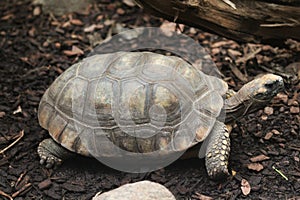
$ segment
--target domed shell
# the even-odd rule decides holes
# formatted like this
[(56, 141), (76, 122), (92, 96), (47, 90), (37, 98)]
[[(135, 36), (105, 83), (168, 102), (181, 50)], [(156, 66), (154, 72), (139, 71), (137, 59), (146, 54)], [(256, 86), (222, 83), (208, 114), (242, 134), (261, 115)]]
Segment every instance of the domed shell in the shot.
[(115, 53), (91, 56), (72, 66), (58, 77), (46, 91), (40, 102), (38, 113), (39, 122), (42, 127), (48, 130), (52, 138), (66, 148), (83, 155), (89, 156), (91, 148), (101, 146), (100, 156), (118, 156), (118, 151), (112, 151), (112, 145), (129, 152), (146, 153), (163, 150), (165, 153), (184, 150), (205, 139), (211, 130), (223, 106), (223, 96), (227, 90), (227, 85), (220, 79), (206, 75), (178, 57), (168, 56), (147, 52), (118, 52)]

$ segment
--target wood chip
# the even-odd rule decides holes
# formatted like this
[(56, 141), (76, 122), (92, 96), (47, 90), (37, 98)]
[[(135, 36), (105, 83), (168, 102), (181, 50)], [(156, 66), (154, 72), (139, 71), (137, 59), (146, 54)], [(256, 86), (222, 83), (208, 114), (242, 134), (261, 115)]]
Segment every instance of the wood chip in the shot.
[(228, 0), (223, 0), (224, 2), (234, 9), (237, 9), (236, 6), (232, 1)]
[(32, 27), (28, 32), (29, 36), (34, 37), (35, 37), (36, 33), (36, 31), (35, 27)]
[(287, 95), (283, 93), (279, 93), (274, 97), (273, 102), (280, 102), (280, 101), (284, 103), (285, 104), (287, 104), (288, 100), (288, 95)]
[(6, 15), (2, 17), (1, 16), (1, 20), (8, 20), (15, 17), (14, 14), (10, 14)]
[(281, 134), (278, 130), (274, 129), (273, 128), (272, 133), (276, 135), (280, 135)]
[(62, 52), (68, 56), (81, 55), (85, 54), (84, 53), (81, 49), (74, 45), (72, 46), (72, 50), (66, 50)]
[(250, 193), (251, 189), (251, 187), (249, 183), (246, 179), (242, 179), (241, 184), (241, 188), (242, 192), (244, 195), (248, 195)]
[(212, 54), (215, 55), (216, 55), (220, 53), (220, 48), (212, 48), (211, 51)]
[(123, 3), (130, 7), (133, 7), (137, 4), (132, 0), (123, 0)]
[(13, 112), (14, 115), (18, 113), (22, 113), (22, 109), (20, 105), (16, 108), (18, 109), (14, 111)]
[(198, 31), (194, 28), (192, 26), (189, 30), (189, 33), (194, 34), (198, 33), (196, 32)]
[(268, 115), (272, 115), (274, 110), (272, 107), (265, 107), (264, 109), (264, 113)]
[(17, 136), (17, 139), (5, 148), (1, 150), (0, 149), (0, 154), (2, 154), (16, 144), (24, 135), (24, 130), (21, 130)]
[[(161, 24), (161, 26), (160, 27), (162, 31), (165, 35), (169, 37), (173, 35), (173, 32), (175, 32), (177, 27), (177, 24), (172, 22), (170, 22), (166, 20)], [(184, 29), (184, 25), (183, 24), (179, 24), (180, 30), (183, 30)], [(181, 31), (176, 31), (179, 32)]]
[(83, 22), (81, 20), (77, 19), (72, 19), (71, 18), (70, 23), (74, 25), (81, 26), (83, 25)]
[(242, 56), (242, 53), (239, 51), (238, 51), (231, 49), (226, 50), (228, 51), (228, 55), (232, 58), (233, 58), (233, 59), (237, 57)]
[(52, 185), (52, 183), (50, 179), (45, 179), (45, 180), (41, 182), (38, 184), (38, 188), (41, 190), (48, 188)]
[(247, 165), (248, 169), (253, 170), (258, 172), (264, 169), (263, 165), (259, 163), (250, 163)]
[(273, 137), (273, 132), (269, 132), (265, 135), (264, 139), (267, 140), (271, 139), (272, 135)]
[(11, 196), (0, 190), (0, 195), (9, 199), (9, 200), (13, 200), (13, 198)]
[(264, 114), (261, 116), (261, 118), (264, 122), (265, 121), (268, 119), (268, 116)]
[(231, 41), (232, 40), (221, 40), (223, 41), (216, 42), (211, 45), (211, 48), (218, 48), (224, 46), (229, 45), (235, 42)]
[(257, 53), (258, 54), (262, 49), (260, 47), (258, 48), (254, 51), (246, 55), (243, 56), (245, 57), (242, 57), (236, 60), (237, 65), (239, 63), (245, 63), (249, 60), (255, 57)]
[(85, 28), (84, 27), (84, 32), (92, 32), (97, 29), (100, 29), (104, 27), (103, 24), (93, 24), (89, 26)]
[(20, 190), (19, 190), (12, 194), (13, 199), (14, 198), (29, 191), (28, 189), (31, 188), (32, 184), (30, 183), (25, 184)]
[(251, 163), (252, 162), (258, 162), (270, 159), (270, 157), (266, 156), (263, 154), (250, 158)]
[(197, 192), (194, 193), (196, 194), (191, 196), (194, 198), (200, 200), (211, 200), (214, 198), (204, 195), (205, 194), (201, 194)]
[(289, 101), (288, 99), (288, 103), (289, 107), (290, 105), (294, 106), (298, 106), (299, 104), (296, 100), (292, 99), (290, 99)]
[(121, 15), (125, 14), (125, 10), (121, 8), (118, 8), (116, 11), (117, 14)]
[(300, 112), (299, 107), (291, 106), (290, 108), (290, 112), (293, 114), (298, 114)]
[(248, 80), (246, 76), (238, 69), (236, 65), (230, 64), (229, 65), (229, 66), (232, 71), (236, 77), (240, 80), (244, 82), (248, 82)]
[(69, 191), (76, 192), (82, 192), (86, 191), (83, 185), (75, 185), (68, 182), (67, 182), (63, 184), (62, 187), (67, 190)]
[(41, 14), (41, 10), (40, 6), (38, 6), (34, 8), (33, 13), (34, 16), (39, 16)]
[(0, 118), (4, 117), (6, 113), (4, 112), (0, 112)]

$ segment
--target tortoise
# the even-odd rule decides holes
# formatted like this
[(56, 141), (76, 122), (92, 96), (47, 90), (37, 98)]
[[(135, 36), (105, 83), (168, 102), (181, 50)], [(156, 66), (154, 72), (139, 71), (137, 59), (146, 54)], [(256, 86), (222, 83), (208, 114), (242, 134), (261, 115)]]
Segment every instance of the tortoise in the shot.
[[(38, 153), (40, 157), (40, 163), (49, 168), (55, 167), (61, 164), (63, 160), (77, 153), (86, 156), (94, 156), (90, 147), (86, 147), (92, 142), (101, 147), (101, 151), (96, 156), (103, 157), (118, 157), (119, 152), (112, 148), (108, 141), (126, 152), (140, 153), (144, 156), (159, 151), (158, 155), (167, 157), (175, 152), (183, 152), (192, 147), (201, 148), (205, 142), (204, 153), (207, 173), (211, 179), (219, 179), (230, 175), (228, 168), (228, 163), (230, 148), (230, 140), (228, 126), (247, 114), (263, 107), (284, 87), (283, 80), (279, 75), (267, 74), (253, 80), (245, 85), (237, 92), (233, 92), (222, 79), (207, 75), (192, 65), (177, 56), (165, 56), (160, 54), (148, 52), (116, 52), (105, 54), (98, 54), (84, 59), (78, 63), (73, 65), (60, 75), (46, 91), (40, 102), (38, 112), (39, 123), (43, 128), (48, 130), (51, 137), (42, 141), (38, 147)], [(86, 143), (84, 135), (91, 139), (90, 143)]]

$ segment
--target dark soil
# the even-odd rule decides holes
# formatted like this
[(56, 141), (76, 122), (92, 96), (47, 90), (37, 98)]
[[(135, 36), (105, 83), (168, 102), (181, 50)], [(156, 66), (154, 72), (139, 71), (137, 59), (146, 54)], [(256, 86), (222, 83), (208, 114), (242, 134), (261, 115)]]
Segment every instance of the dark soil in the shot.
[[(40, 7), (23, 0), (1, 0), (0, 6), (0, 151), (4, 149), (19, 137), (18, 133), (24, 132), (24, 136), (6, 151), (0, 155), (0, 199), (7, 199), (5, 193), (17, 199), (89, 199), (100, 191), (107, 191), (124, 184), (141, 180), (149, 180), (164, 184), (179, 199), (204, 199), (203, 195), (219, 199), (300, 199), (300, 166), (299, 105), (300, 101), (299, 62), (299, 43), (290, 41), (284, 49), (264, 45), (238, 44), (229, 40), (185, 26), (183, 32), (192, 37), (205, 47), (219, 67), (230, 87), (237, 89), (243, 85), (242, 79), (251, 80), (257, 75), (269, 71), (284, 76), (286, 83), (286, 90), (279, 95), (264, 109), (244, 117), (236, 126), (231, 134), (232, 142), (232, 149), (230, 162), (232, 169), (236, 174), (223, 182), (217, 183), (209, 180), (204, 168), (204, 160), (194, 159), (180, 160), (165, 168), (157, 171), (145, 174), (132, 174), (116, 171), (107, 167), (92, 159), (79, 157), (73, 160), (69, 160), (56, 170), (49, 170), (40, 165), (36, 149), (40, 141), (48, 137), (47, 131), (42, 129), (38, 124), (37, 111), (40, 99), (44, 92), (57, 76), (63, 72), (66, 68), (79, 60), (92, 49), (91, 42), (88, 38), (93, 34), (83, 29), (94, 24), (99, 25), (94, 29), (102, 38), (106, 38), (113, 23), (120, 23), (129, 28), (147, 26), (159, 27), (164, 21), (150, 16), (137, 7), (126, 6), (122, 1), (112, 1), (104, 0), (98, 1), (90, 7), (88, 14), (70, 14), (59, 17), (48, 14), (40, 13)], [(241, 183), (242, 179), (248, 180), (251, 188), (250, 194), (244, 195), (241, 189)], [(266, 155), (268, 159), (253, 162), (249, 159), (259, 155)], [(76, 46), (83, 51), (71, 52), (72, 46)], [(247, 57), (258, 48), (262, 48), (259, 52)], [(233, 62), (238, 58), (242, 58), (241, 62)], [(287, 179), (276, 171), (273, 167), (280, 171)], [(252, 162), (257, 164), (250, 170)]]

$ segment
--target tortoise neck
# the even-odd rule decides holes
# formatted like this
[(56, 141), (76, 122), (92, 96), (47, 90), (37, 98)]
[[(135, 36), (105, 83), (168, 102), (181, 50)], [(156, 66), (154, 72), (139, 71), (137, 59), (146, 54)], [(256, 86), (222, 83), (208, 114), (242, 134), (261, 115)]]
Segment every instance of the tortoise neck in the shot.
[[(225, 100), (224, 109), (225, 114), (226, 112), (226, 117), (225, 122), (228, 123), (232, 123), (248, 114), (258, 110), (264, 107), (269, 101), (265, 100), (261, 101), (253, 99), (247, 95), (243, 95), (238, 92), (237, 94)], [(243, 97), (243, 99), (242, 99), (238, 97)]]
[(248, 101), (246, 100), (242, 100), (238, 98), (238, 95), (235, 95), (225, 100), (224, 109), (226, 116), (225, 123), (232, 123), (242, 117), (244, 113), (247, 108), (245, 101)]

